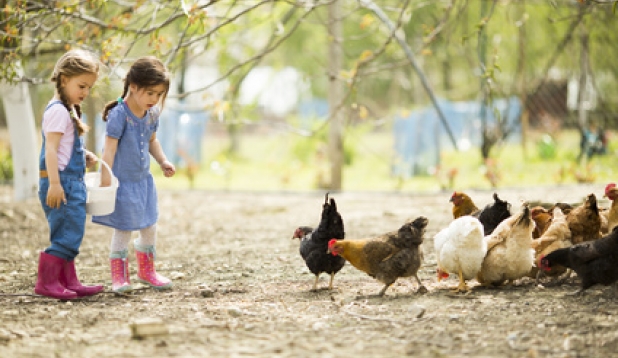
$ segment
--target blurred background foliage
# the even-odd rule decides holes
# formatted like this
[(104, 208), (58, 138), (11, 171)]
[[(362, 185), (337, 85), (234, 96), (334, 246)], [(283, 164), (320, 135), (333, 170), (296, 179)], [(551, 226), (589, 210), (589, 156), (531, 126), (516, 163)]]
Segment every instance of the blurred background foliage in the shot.
[[(191, 188), (228, 189), (306, 189), (329, 187), (328, 141), (329, 115), (304, 116), (298, 108), (303, 101), (326, 100), (333, 76), (343, 85), (345, 96), (341, 104), (344, 111), (344, 189), (357, 190), (422, 190), (509, 185), (532, 185), (611, 180), (616, 149), (611, 137), (617, 126), (618, 90), (616, 55), (618, 35), (614, 1), (540, 0), (497, 1), (487, 0), (383, 0), (376, 3), (397, 27), (392, 32), (370, 7), (371, 1), (341, 0), (343, 37), (335, 40), (329, 33), (329, 1), (310, 0), (282, 1), (183, 0), (166, 2), (139, 0), (90, 0), (50, 1), (0, 0), (0, 39), (3, 43), (0, 78), (5, 81), (28, 81), (37, 123), (53, 91), (48, 79), (57, 57), (69, 48), (84, 48), (95, 52), (105, 66), (93, 95), (84, 105), (88, 121), (94, 122), (104, 103), (119, 96), (123, 72), (136, 57), (149, 54), (162, 58), (173, 73), (174, 85), (166, 107), (186, 106), (206, 113), (208, 120), (202, 137), (200, 163), (177, 162), (180, 170), (188, 173), (161, 185), (184, 188), (188, 177)], [(393, 144), (393, 124), (398, 114), (432, 106), (429, 96), (398, 39), (404, 39), (437, 98), (491, 104), (495, 98), (519, 97), (522, 107), (519, 135), (512, 134), (499, 117), (494, 128), (481, 121), (482, 143), (459, 152), (449, 145), (442, 146), (435, 164), (420, 172), (402, 174), (392, 169), (401, 163)], [(591, 124), (606, 131), (607, 141), (604, 155), (587, 156), (580, 145)], [(292, 84), (275, 84), (269, 100), (246, 94), (290, 67), (296, 76)], [(328, 74), (329, 43), (339, 40), (343, 49), (343, 65), (340, 73)], [(0, 166), (10, 167), (9, 137), (0, 133)], [(271, 76), (254, 78), (264, 68), (270, 69)], [(88, 143), (94, 148), (97, 138), (94, 130)], [(7, 123), (0, 110), (0, 132)], [(19, 63), (24, 73), (16, 72)]]

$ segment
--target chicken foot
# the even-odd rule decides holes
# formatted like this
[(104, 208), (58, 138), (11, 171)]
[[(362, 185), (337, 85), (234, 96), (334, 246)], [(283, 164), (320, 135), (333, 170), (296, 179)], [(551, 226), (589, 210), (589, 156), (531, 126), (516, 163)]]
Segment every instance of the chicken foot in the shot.
[(428, 292), (427, 288), (423, 285), (421, 280), (420, 279), (416, 273), (414, 276), (417, 281), (419, 286), (418, 287), (417, 292), (420, 293), (426, 293)]
[(392, 284), (393, 283), (388, 283), (390, 284), (386, 284), (378, 294), (377, 296), (381, 297), (384, 296), (384, 295), (386, 291)]
[(317, 291), (317, 286), (319, 278), (319, 275), (316, 275), (314, 284), (312, 289), (310, 290), (313, 291)]
[(579, 287), (581, 288), (573, 292), (565, 293), (565, 296), (578, 296), (583, 295), (583, 294), (585, 290), (583, 287)]
[(470, 290), (466, 283), (464, 278), (463, 277), (463, 273), (461, 269), (458, 272), (459, 280), (459, 284), (456, 288), (451, 291), (454, 293), (465, 293), (469, 291)]

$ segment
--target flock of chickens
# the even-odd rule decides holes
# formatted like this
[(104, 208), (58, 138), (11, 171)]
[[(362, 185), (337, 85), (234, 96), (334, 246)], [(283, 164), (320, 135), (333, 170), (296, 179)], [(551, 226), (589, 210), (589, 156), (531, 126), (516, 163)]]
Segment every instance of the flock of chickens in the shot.
[[(525, 277), (535, 278), (537, 283), (544, 276), (563, 281), (574, 271), (582, 282), (577, 294), (596, 284), (608, 285), (618, 280), (618, 228), (618, 191), (615, 183), (606, 186), (604, 195), (612, 202), (610, 208), (599, 208), (595, 194), (589, 194), (582, 204), (575, 206), (563, 203), (533, 206), (524, 202), (519, 212), (511, 214), (511, 204), (494, 194), (494, 202), (481, 209), (477, 208), (472, 199), (464, 193), (455, 191), (451, 197), (453, 220), (434, 236), (438, 282), (452, 274), (459, 276), (459, 285), (452, 291), (465, 293), (470, 290), (467, 281), (475, 279), (483, 286), (493, 287), (508, 284)], [(400, 277), (414, 277), (418, 283), (420, 292), (428, 292), (417, 275), (423, 261), (422, 243), (429, 219), (420, 216), (403, 224), (399, 229), (373, 238), (346, 241), (343, 219), (337, 210), (336, 201), (326, 195), (318, 228), (302, 226), (295, 230), (293, 237), (300, 239), (300, 253), (308, 268), (315, 276), (313, 291), (317, 288), (320, 273), (330, 274), (329, 290), (333, 288), (334, 275), (344, 267), (346, 261), (384, 284), (377, 296), (383, 296), (387, 289)]]

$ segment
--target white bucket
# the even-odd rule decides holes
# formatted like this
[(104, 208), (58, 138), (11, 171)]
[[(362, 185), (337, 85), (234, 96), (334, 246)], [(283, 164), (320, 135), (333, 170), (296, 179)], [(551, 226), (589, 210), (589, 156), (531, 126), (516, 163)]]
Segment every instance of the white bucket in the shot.
[(104, 166), (109, 172), (111, 176), (111, 185), (108, 187), (100, 187), (101, 173), (99, 172), (87, 173), (84, 179), (87, 190), (86, 213), (92, 215), (99, 216), (111, 214), (115, 209), (116, 194), (119, 183), (117, 178), (113, 174), (108, 164), (104, 161), (100, 159), (101, 166), (100, 170)]

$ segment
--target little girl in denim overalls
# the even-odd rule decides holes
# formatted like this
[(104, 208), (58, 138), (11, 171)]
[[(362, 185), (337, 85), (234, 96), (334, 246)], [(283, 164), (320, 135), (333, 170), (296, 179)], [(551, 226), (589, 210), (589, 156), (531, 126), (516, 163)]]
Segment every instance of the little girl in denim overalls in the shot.
[(98, 63), (87, 53), (80, 51), (70, 51), (60, 58), (55, 67), (52, 79), (56, 85), (56, 94), (45, 110), (42, 123), (42, 133), (43, 139), (39, 162), (40, 173), (39, 190), (39, 198), (49, 225), (51, 246), (40, 254), (37, 283), (34, 291), (38, 294), (59, 299), (69, 299), (93, 295), (102, 291), (104, 286), (83, 286), (77, 277), (75, 266), (75, 259), (79, 252), (85, 230), (87, 194), (84, 179), (86, 166), (96, 161), (95, 155), (84, 149), (83, 141), (80, 136), (88, 129), (79, 119), (80, 111), (79, 104), (88, 94), (98, 75)]

